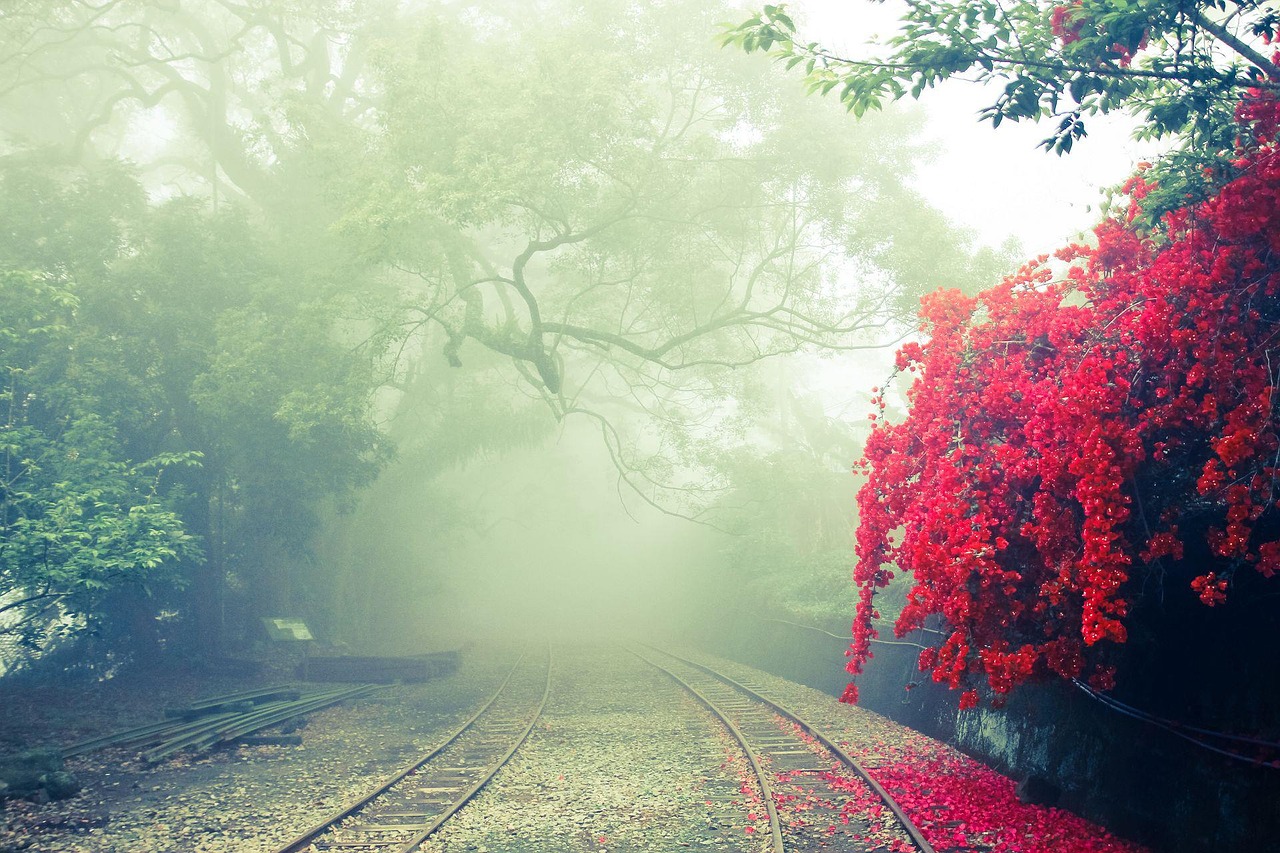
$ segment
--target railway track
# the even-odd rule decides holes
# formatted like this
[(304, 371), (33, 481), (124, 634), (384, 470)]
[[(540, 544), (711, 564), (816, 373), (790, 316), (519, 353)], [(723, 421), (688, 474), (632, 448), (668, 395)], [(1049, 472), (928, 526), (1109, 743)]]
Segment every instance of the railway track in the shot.
[(552, 662), (549, 645), (542, 668), (530, 662), (527, 653), (518, 660), (494, 694), (468, 719), (436, 747), (327, 819), (276, 849), (272, 853), (303, 853), (307, 851), (351, 851), (357, 853), (411, 853), (479, 792), (496, 775), (528, 737), (543, 712), (550, 690)]
[[(741, 748), (754, 775), (767, 815), (772, 853), (792, 853), (815, 846), (812, 836), (798, 830), (804, 821), (784, 818), (779, 812), (779, 803), (804, 801), (831, 804), (840, 796), (831, 787), (831, 768), (841, 766), (859, 778), (883, 803), (918, 853), (936, 853), (934, 849), (889, 793), (845, 750), (798, 714), (763, 695), (757, 687), (734, 679), (703, 664), (645, 645), (642, 650), (629, 649), (637, 657), (666, 674), (689, 692), (723, 723)], [(837, 849), (829, 838), (820, 845), (827, 850)], [(874, 849), (871, 844), (846, 849)]]

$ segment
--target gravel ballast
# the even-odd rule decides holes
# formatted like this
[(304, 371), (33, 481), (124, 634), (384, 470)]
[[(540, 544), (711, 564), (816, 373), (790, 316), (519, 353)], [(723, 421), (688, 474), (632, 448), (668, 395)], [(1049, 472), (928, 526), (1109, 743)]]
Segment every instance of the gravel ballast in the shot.
[[(509, 654), (491, 650), (466, 656), (457, 674), (420, 684), (390, 686), (368, 697), (312, 714), (301, 732), (304, 744), (298, 747), (237, 747), (196, 755), (181, 754), (150, 769), (125, 750), (106, 750), (67, 760), (67, 766), (84, 785), (84, 792), (69, 800), (41, 804), (23, 801), (7, 802), (0, 838), (0, 853), (31, 850), (52, 853), (245, 853), (270, 849), (288, 840), (418, 756), (459, 723), (499, 684), (512, 662)], [(181, 690), (177, 696), (152, 696), (150, 720), (140, 710), (108, 714), (112, 727), (155, 721), (158, 709), (186, 696)], [(100, 719), (94, 718), (98, 731), (75, 725), (71, 709), (59, 712), (72, 736), (60, 739), (67, 742), (102, 732)], [(213, 694), (235, 686), (220, 683)], [(92, 704), (85, 703), (85, 716), (92, 716)]]
[(422, 848), (427, 852), (534, 853), (541, 851), (643, 851), (693, 849), (742, 852), (760, 848), (743, 830), (747, 812), (735, 778), (725, 767), (737, 750), (718, 723), (666, 676), (616, 647), (608, 646), (585, 650), (557, 647), (550, 698), (544, 716), (524, 747), (481, 794)]
[[(768, 827), (738, 746), (715, 718), (663, 673), (613, 643), (555, 643), (550, 695), (543, 715), (512, 760), (485, 789), (421, 848), (428, 853), (611, 853), (694, 850), (752, 853), (768, 849)], [(487, 644), (468, 648), (456, 673), (424, 684), (391, 686), (371, 696), (313, 714), (302, 732), (304, 745), (241, 747), (176, 758), (150, 768), (123, 750), (107, 750), (68, 760), (85, 789), (70, 800), (49, 803), (9, 802), (0, 831), (0, 852), (98, 853), (267, 853), (320, 821), (442, 741), (497, 688), (522, 650)], [(924, 738), (872, 713), (838, 703), (835, 698), (733, 662), (694, 652), (691, 656), (760, 688), (866, 758), (896, 739)], [(0, 752), (17, 731), (30, 743), (67, 742), (102, 732), (105, 720), (115, 727), (145, 722), (146, 709), (180, 703), (192, 685), (181, 685), (169, 696), (153, 689), (134, 696), (118, 685), (118, 703), (108, 710), (91, 702), (58, 702), (42, 738), (40, 720), (28, 719), (50, 695), (16, 703), (0, 732)], [(887, 817), (869, 821), (865, 801), (853, 813), (856, 791), (846, 801), (835, 795), (809, 812), (799, 799), (784, 808), (803, 850), (901, 849), (900, 833)]]

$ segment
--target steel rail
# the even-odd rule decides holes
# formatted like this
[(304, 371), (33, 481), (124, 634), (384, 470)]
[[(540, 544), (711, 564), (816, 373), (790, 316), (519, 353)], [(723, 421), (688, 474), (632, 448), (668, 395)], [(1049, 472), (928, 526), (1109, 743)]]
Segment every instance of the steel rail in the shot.
[[(325, 706), (312, 704), (323, 697), (331, 697), (328, 705), (373, 689), (372, 684), (360, 687), (330, 689), (301, 696), (301, 691), (295, 688), (277, 688), (255, 691), (262, 698), (274, 694), (299, 693), (297, 698), (256, 703), (248, 710), (218, 710), (220, 706), (250, 695), (245, 693), (216, 697), (194, 704), (188, 708), (208, 707), (211, 711), (195, 717), (178, 717), (73, 743), (62, 750), (63, 757), (70, 757), (109, 747), (145, 747), (160, 743), (149, 755), (177, 743), (175, 749), (165, 751), (159, 758), (186, 746), (204, 746), (203, 740), (225, 726), (229, 727), (259, 720), (268, 720), (245, 731), (252, 731)], [(284, 713), (291, 708), (299, 709), (292, 714)]]
[(768, 775), (761, 764), (757, 754), (748, 742), (745, 736), (724, 711), (688, 682), (667, 668), (632, 649), (627, 650), (641, 660), (666, 674), (695, 697), (728, 729), (743, 751), (757, 777), (763, 796), (765, 808), (769, 819), (772, 842), (772, 848), (775, 853), (786, 853), (781, 828), (781, 822), (776, 809), (772, 788), (768, 780)]
[(381, 689), (382, 685), (367, 684), (358, 686), (332, 689), (297, 700), (263, 704), (252, 711), (234, 715), (227, 719), (204, 718), (211, 722), (182, 737), (167, 740), (141, 756), (146, 763), (156, 763), (181, 750), (190, 748), (205, 750), (261, 729), (352, 699), (362, 697), (377, 689)]
[(936, 853), (935, 849), (888, 791), (874, 779), (863, 766), (831, 738), (791, 710), (755, 690), (712, 668), (647, 644), (641, 644), (651, 649), (700, 670), (764, 704), (780, 715), (798, 725), (818, 741), (856, 774), (863, 779), (892, 812), (921, 853)]
[(237, 713), (229, 717), (204, 717), (189, 733), (171, 738), (142, 754), (142, 760), (151, 765), (185, 749), (208, 749), (270, 726), (352, 699), (363, 697), (379, 687), (373, 683), (347, 688), (332, 689), (290, 702), (269, 702), (252, 711)]
[(61, 753), (64, 758), (78, 755), (113, 746), (145, 745), (161, 741), (170, 736), (176, 736), (183, 732), (206, 725), (212, 720), (227, 720), (236, 715), (232, 713), (208, 716), (196, 721), (171, 719), (80, 741), (63, 749)]
[[(462, 737), (499, 699), (528, 655), (522, 654), (493, 694), (464, 722), (443, 741), (426, 753), (387, 778), (372, 790), (354, 799), (326, 818), (286, 843), (274, 849), (271, 853), (300, 853), (342, 821), (357, 814), (408, 777), (422, 768)], [(541, 715), (549, 695), (551, 679), (551, 657), (548, 645), (547, 677), (541, 700), (530, 722), (516, 742), (496, 765), (490, 767), (484, 777), (465, 792), (464, 796), (440, 816), (401, 850), (410, 851), (417, 847), (487, 784), (525, 741)]]
[(185, 708), (176, 708), (166, 711), (167, 715), (171, 714), (175, 717), (197, 716), (215, 712), (224, 706), (246, 703), (256, 705), (272, 700), (293, 701), (302, 698), (302, 689), (298, 685), (284, 684), (220, 695), (189, 703)]
[(286, 844), (275, 849), (272, 853), (288, 853), (309, 844), (339, 822), (353, 815), (441, 753), (472, 727), (475, 722), (495, 703), (507, 686), (526, 657), (522, 654), (496, 690), (480, 708), (442, 742), (423, 755), (390, 776), (372, 790), (352, 800), (321, 822), (316, 824)]
[(486, 786), (524, 743), (540, 718), (549, 698), (552, 672), (552, 661), (550, 644), (548, 642), (547, 655), (548, 655), (546, 681), (541, 699), (527, 726), (501, 758), (488, 768), (484, 776), (463, 793), (461, 797), (452, 804), (430, 824), (398, 849), (396, 853), (411, 853), (433, 834), (449, 819)]

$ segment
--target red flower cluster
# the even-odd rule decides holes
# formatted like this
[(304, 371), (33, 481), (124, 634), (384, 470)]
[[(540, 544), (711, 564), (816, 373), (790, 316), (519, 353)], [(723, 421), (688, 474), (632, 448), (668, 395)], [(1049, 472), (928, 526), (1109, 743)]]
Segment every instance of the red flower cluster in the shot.
[(1055, 6), (1051, 12), (1050, 24), (1052, 33), (1061, 41), (1064, 46), (1080, 40), (1084, 19), (1079, 16), (1080, 4), (1077, 0), (1073, 4)]
[(1199, 576), (1192, 580), (1190, 586), (1198, 595), (1201, 601), (1206, 605), (1211, 607), (1226, 600), (1227, 580), (1217, 578), (1216, 573), (1212, 572), (1205, 575)]
[(1059, 809), (1024, 804), (1017, 800), (1014, 781), (948, 748), (923, 744), (910, 744), (895, 760), (882, 762), (874, 772), (878, 782), (886, 787), (935, 848), (956, 851), (1023, 851), (1027, 853), (1146, 853), (1143, 847), (1115, 837), (1078, 816)]
[[(1147, 46), (1149, 33), (1145, 34), (1135, 48), (1117, 41), (1108, 45), (1106, 33), (1093, 24), (1081, 0), (1073, 0), (1066, 4), (1053, 7), (1050, 13), (1050, 32), (1059, 40), (1063, 47), (1078, 43), (1077, 51), (1082, 47), (1095, 54), (1091, 59), (1094, 64), (1101, 65), (1117, 63), (1123, 67), (1130, 66), (1137, 50), (1142, 50)], [(1091, 44), (1085, 45), (1086, 37)]]
[[(950, 631), (940, 645), (921, 656), (921, 668), (954, 688), (980, 674), (998, 695), (1035, 675), (1088, 676), (1101, 688), (1111, 682), (1106, 650), (1125, 641), (1130, 582), (1137, 571), (1169, 570), (1209, 605), (1225, 601), (1234, 573), (1248, 565), (1269, 578), (1280, 567), (1280, 513), (1276, 506), (1280, 458), (1280, 420), (1273, 405), (1280, 366), (1280, 152), (1276, 142), (1277, 104), (1256, 98), (1240, 111), (1255, 140), (1237, 162), (1243, 173), (1205, 204), (1169, 216), (1166, 241), (1157, 247), (1127, 227), (1148, 188), (1139, 177), (1129, 183), (1130, 217), (1098, 226), (1096, 247), (1074, 246), (1036, 261), (977, 299), (946, 291), (926, 298), (923, 307), (928, 343), (907, 345), (898, 355), (898, 369), (916, 374), (908, 420), (898, 425), (877, 419), (860, 465), (868, 477), (860, 492), (855, 582), (861, 587), (847, 669), (856, 675), (870, 656), (875, 590), (888, 584), (895, 568), (911, 572), (914, 583), (895, 629), (900, 636), (941, 615)], [(965, 693), (962, 706), (975, 705), (976, 694)]]

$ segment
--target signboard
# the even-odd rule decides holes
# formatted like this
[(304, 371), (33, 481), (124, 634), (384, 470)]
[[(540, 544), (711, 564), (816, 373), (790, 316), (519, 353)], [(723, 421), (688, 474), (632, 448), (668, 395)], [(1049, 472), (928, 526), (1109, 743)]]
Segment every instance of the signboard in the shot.
[(299, 619), (272, 617), (265, 617), (261, 619), (270, 640), (278, 642), (312, 641), (314, 637), (305, 623)]

